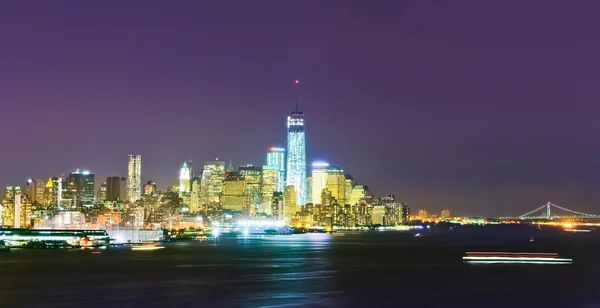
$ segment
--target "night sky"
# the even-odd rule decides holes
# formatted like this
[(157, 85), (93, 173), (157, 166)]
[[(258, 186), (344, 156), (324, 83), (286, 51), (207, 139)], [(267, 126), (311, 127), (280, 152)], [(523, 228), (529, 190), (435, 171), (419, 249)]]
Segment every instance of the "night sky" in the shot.
[(378, 195), (394, 192), (415, 211), (424, 208), (433, 213), (447, 207), (455, 214), (480, 215), (519, 215), (548, 201), (580, 211), (600, 214), (600, 146), (598, 142), (600, 89), (599, 3), (595, 1), (465, 1), (261, 1), (0, 1), (0, 127), (2, 134), (0, 157), (0, 186), (23, 184), (28, 177), (47, 178), (85, 167), (97, 175), (97, 183), (110, 175), (126, 175), (127, 153), (142, 153), (142, 178), (155, 180), (161, 189), (176, 182), (180, 164), (191, 156), (196, 165), (215, 157), (240, 164), (264, 164), (268, 146), (285, 146), (285, 117), (293, 110), (296, 91), (292, 81), (300, 79), (299, 104), (306, 117), (308, 161), (323, 159), (342, 168)]

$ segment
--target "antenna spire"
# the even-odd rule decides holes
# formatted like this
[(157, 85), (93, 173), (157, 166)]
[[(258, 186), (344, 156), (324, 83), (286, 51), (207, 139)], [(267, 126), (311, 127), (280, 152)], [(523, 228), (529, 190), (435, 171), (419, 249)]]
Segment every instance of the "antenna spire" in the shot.
[[(295, 109), (296, 114), (298, 111), (298, 91), (296, 87), (296, 94)], [(295, 81), (296, 86), (297, 85), (299, 84), (299, 80), (297, 78)]]

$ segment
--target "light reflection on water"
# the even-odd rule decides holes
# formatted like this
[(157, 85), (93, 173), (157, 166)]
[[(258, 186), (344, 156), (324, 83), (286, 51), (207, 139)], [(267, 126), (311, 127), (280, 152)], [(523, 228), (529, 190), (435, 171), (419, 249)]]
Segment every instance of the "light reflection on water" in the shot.
[[(596, 262), (589, 262), (584, 266), (573, 265), (567, 269), (549, 268), (539, 269), (527, 267), (494, 269), (464, 265), (461, 259), (467, 249), (471, 250), (481, 244), (490, 249), (501, 246), (504, 251), (512, 240), (515, 250), (524, 245), (530, 248), (528, 232), (522, 245), (513, 235), (491, 243), (489, 237), (452, 234), (445, 237), (417, 238), (394, 233), (347, 233), (346, 236), (332, 236), (328, 234), (307, 234), (258, 238), (222, 238), (215, 242), (186, 242), (165, 244), (165, 249), (143, 252), (134, 252), (126, 248), (110, 248), (95, 256), (89, 251), (56, 251), (22, 250), (0, 255), (0, 307), (23, 306), (24, 298), (31, 307), (100, 306), (129, 307), (169, 307), (173, 306), (206, 307), (261, 307), (396, 306), (391, 303), (401, 297), (406, 306), (418, 305), (427, 307), (459, 296), (476, 301), (492, 297), (498, 300), (513, 294), (515, 298), (544, 290), (551, 292), (569, 292), (569, 286), (580, 282), (586, 285), (581, 292), (600, 289), (600, 283), (596, 275), (585, 275), (600, 272)], [(567, 242), (549, 244), (559, 252), (561, 247), (572, 251), (575, 260), (598, 260), (600, 253), (592, 245), (574, 246), (571, 236)], [(595, 292), (590, 291), (584, 295), (592, 299), (597, 298)]]

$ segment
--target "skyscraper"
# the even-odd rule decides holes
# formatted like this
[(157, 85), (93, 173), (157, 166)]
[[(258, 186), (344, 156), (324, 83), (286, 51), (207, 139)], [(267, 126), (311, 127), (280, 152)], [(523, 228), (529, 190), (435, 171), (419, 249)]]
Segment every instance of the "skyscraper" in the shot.
[(285, 148), (271, 147), (267, 155), (267, 163), (266, 165), (271, 167), (277, 171), (277, 175), (276, 182), (275, 191), (279, 192), (283, 192), (285, 188), (285, 163), (286, 165), (285, 158)]
[(194, 177), (191, 181), (190, 205), (190, 213), (198, 213), (200, 210), (200, 193), (201, 179), (198, 177)]
[(343, 172), (344, 171), (336, 167), (327, 169), (327, 176), (326, 183), (327, 190), (331, 192), (331, 196), (336, 199), (337, 203), (342, 206), (346, 204), (346, 197), (345, 186), (346, 188), (345, 177)]
[(62, 202), (63, 194), (63, 179), (60, 177), (53, 177), (55, 178), (51, 178), (51, 186), (52, 184), (51, 193), (51, 205), (56, 206), (60, 206), (58, 205)]
[[(217, 157), (214, 161), (204, 161), (204, 170), (210, 171), (210, 177), (206, 180), (209, 180), (208, 185), (209, 185), (208, 190), (208, 202), (219, 202), (219, 198), (223, 188), (223, 181), (225, 177), (225, 164), (223, 161), (219, 161)], [(204, 179), (204, 173), (203, 171), (203, 181)]]
[(72, 197), (75, 203), (74, 206), (87, 205), (93, 204), (94, 200), (95, 189), (94, 182), (94, 176), (95, 175), (86, 170), (82, 171), (78, 169), (76, 171), (69, 174), (68, 182), (73, 183), (74, 187), (74, 191)]
[(141, 197), (142, 190), (141, 185), (141, 155), (134, 155), (130, 154), (128, 164), (127, 189), (127, 197), (129, 201), (133, 203)]
[(286, 179), (286, 186), (294, 186), (297, 204), (298, 206), (302, 206), (306, 204), (306, 164), (305, 141), (305, 131), (304, 114), (298, 111), (294, 111), (287, 118), (287, 146)]
[(350, 201), (352, 194), (352, 192), (354, 187), (357, 183), (356, 182), (351, 175), (347, 174), (345, 176), (345, 189), (346, 197), (345, 195), (346, 204), (351, 204)]
[(299, 210), (299, 206), (296, 202), (297, 198), (294, 186), (290, 185), (286, 187), (283, 196), (283, 213), (284, 219), (286, 223), (290, 224), (293, 218)]
[(312, 165), (313, 169), (312, 170), (312, 187), (311, 191), (313, 204), (322, 204), (321, 199), (322, 190), (327, 188), (327, 169), (329, 166), (329, 164), (325, 162), (314, 162)]
[(246, 181), (243, 176), (238, 172), (229, 172), (223, 181), (222, 192), (220, 198), (220, 202), (223, 210), (246, 211), (248, 210), (248, 199), (246, 187)]
[(179, 191), (180, 195), (184, 193), (187, 193), (191, 191), (191, 168), (189, 167), (188, 166), (187, 162), (184, 162), (181, 169), (180, 168), (179, 185)]
[(276, 170), (274, 166), (263, 165), (262, 180), (262, 207), (260, 211), (258, 211), (271, 216), (272, 211), (273, 197), (276, 188), (279, 170)]
[(42, 179), (29, 179), (26, 184), (26, 191), (28, 196), (32, 203), (36, 203), (43, 204), (44, 202), (44, 196), (45, 186), (46, 182)]
[(307, 190), (306, 199), (306, 203), (309, 204), (314, 204), (312, 197), (313, 196), (312, 191), (313, 184), (312, 186), (313, 181), (312, 176), (308, 176), (306, 179), (306, 192)]
[(258, 210), (258, 208), (262, 202), (262, 177), (263, 169), (259, 166), (255, 166), (250, 165), (246, 166), (239, 166), (239, 173), (245, 178), (246, 182), (246, 187), (248, 198), (248, 203), (255, 209), (253, 210)]
[(200, 181), (199, 204), (201, 206), (209, 204), (214, 201), (211, 198), (210, 189), (211, 187), (212, 175), (211, 171), (206, 169), (202, 171), (202, 175)]

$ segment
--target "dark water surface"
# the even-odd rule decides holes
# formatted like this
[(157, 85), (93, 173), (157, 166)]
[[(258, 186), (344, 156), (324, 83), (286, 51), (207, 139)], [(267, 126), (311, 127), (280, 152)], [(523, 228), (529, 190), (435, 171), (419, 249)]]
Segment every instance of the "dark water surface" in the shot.
[[(600, 232), (572, 234), (555, 230), (538, 231), (528, 227), (487, 226), (483, 227), (461, 227), (451, 232), (444, 229), (432, 230), (419, 238), (400, 232), (374, 232), (275, 236), (259, 239), (221, 239), (217, 242), (186, 242), (165, 244), (165, 249), (153, 251), (132, 251), (127, 247), (107, 249), (93, 255), (91, 250), (31, 250), (15, 249), (10, 253), (0, 254), (0, 307), (399, 307), (600, 307)], [(572, 265), (464, 265), (461, 259), (466, 251), (558, 252), (561, 256), (575, 259)], [(536, 239), (534, 243), (528, 241), (533, 234)]]

